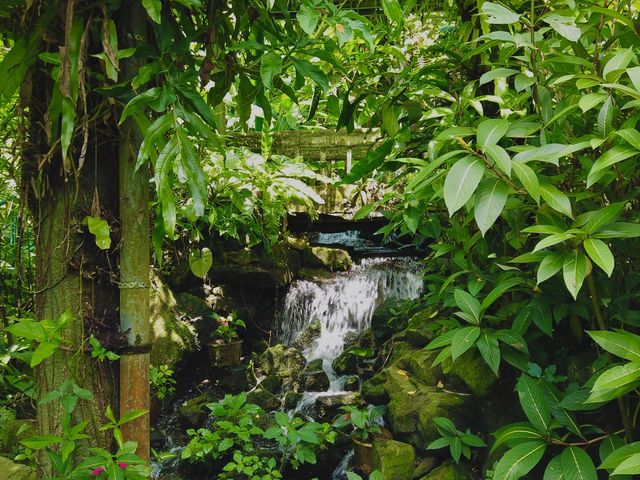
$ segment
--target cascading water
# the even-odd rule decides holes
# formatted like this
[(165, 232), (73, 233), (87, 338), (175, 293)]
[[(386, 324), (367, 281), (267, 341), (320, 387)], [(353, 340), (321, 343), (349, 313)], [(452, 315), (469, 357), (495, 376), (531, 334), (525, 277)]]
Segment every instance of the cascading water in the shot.
[(337, 376), (332, 367), (332, 363), (343, 351), (346, 339), (350, 333), (356, 333), (370, 326), (371, 319), (377, 306), (389, 299), (414, 299), (421, 293), (423, 285), (420, 273), (420, 263), (413, 258), (395, 258), (369, 258), (360, 260), (349, 272), (341, 273), (328, 280), (313, 281), (303, 280), (295, 281), (290, 287), (279, 315), (280, 339), (282, 343), (289, 344), (299, 336), (309, 324), (315, 321), (320, 321), (320, 334), (304, 352), (308, 361), (322, 359), (324, 369), (330, 379), (330, 389), (326, 392), (306, 392), (294, 411), (302, 411), (320, 396), (342, 394), (343, 379)]

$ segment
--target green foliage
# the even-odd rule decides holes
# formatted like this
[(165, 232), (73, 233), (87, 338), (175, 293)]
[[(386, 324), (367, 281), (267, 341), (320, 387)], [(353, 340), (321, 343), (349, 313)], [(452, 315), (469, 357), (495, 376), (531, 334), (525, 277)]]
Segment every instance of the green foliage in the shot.
[(89, 342), (91, 346), (91, 354), (92, 358), (96, 358), (101, 361), (107, 359), (111, 361), (119, 360), (120, 356), (113, 352), (106, 349), (95, 336), (89, 336)]
[(441, 437), (428, 445), (426, 449), (439, 449), (449, 447), (452, 458), (458, 463), (462, 454), (466, 459), (471, 459), (471, 448), (485, 447), (486, 445), (479, 437), (471, 433), (469, 429), (464, 432), (457, 430), (455, 426), (449, 419), (442, 417), (435, 417), (434, 422)]
[(238, 331), (247, 327), (244, 321), (238, 318), (236, 313), (233, 312), (225, 317), (217, 314), (214, 314), (213, 318), (218, 324), (217, 328), (213, 331), (212, 336), (215, 342), (229, 343), (239, 338)]
[(373, 406), (368, 406), (364, 408), (360, 408), (356, 406), (349, 405), (340, 408), (344, 413), (339, 415), (335, 420), (333, 426), (338, 429), (342, 429), (346, 427), (351, 427), (350, 436), (361, 441), (368, 441), (373, 434), (381, 432), (380, 421), (387, 410), (385, 405)]
[(176, 380), (173, 377), (174, 371), (166, 365), (161, 365), (158, 367), (152, 366), (150, 370), (150, 382), (152, 391), (159, 400), (162, 400), (173, 395), (175, 391)]
[[(225, 462), (221, 478), (232, 478), (236, 475), (252, 480), (273, 479), (282, 479), (282, 471), (289, 465), (296, 469), (301, 465), (307, 463), (315, 464), (317, 460), (316, 453), (334, 442), (335, 434), (331, 429), (331, 425), (305, 421), (299, 418), (290, 418), (285, 412), (275, 412), (271, 417), (256, 405), (248, 403), (246, 392), (238, 395), (226, 395), (222, 402), (207, 405), (214, 417), (213, 427), (209, 429), (187, 430), (192, 439), (182, 452), (181, 457), (193, 461), (202, 462), (208, 459), (221, 460)], [(277, 450), (277, 456), (272, 449), (260, 447), (265, 440), (273, 443)], [(260, 425), (273, 424), (265, 430)]]

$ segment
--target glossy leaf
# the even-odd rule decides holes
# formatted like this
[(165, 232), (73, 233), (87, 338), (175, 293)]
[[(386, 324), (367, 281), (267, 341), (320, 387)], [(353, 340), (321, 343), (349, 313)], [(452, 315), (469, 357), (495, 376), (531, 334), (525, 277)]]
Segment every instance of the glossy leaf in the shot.
[(577, 296), (581, 288), (587, 273), (587, 263), (588, 261), (581, 249), (575, 249), (566, 255), (563, 264), (563, 276), (565, 285), (575, 300)]
[(495, 222), (500, 215), (506, 203), (509, 192), (508, 188), (501, 180), (495, 179), (485, 179), (479, 186), (476, 192), (474, 207), (474, 217), (479, 228), (483, 236), (487, 231)]
[(615, 263), (613, 255), (609, 247), (601, 240), (593, 238), (586, 238), (583, 243), (585, 250), (594, 263), (604, 270), (610, 278), (614, 269)]
[(479, 157), (467, 157), (457, 161), (450, 169), (445, 180), (444, 187), (444, 199), (450, 216), (466, 204), (477, 188), (483, 175), (485, 168), (484, 162)]
[(494, 471), (493, 480), (516, 480), (521, 478), (531, 471), (541, 460), (546, 450), (546, 443), (539, 441), (531, 441), (518, 444), (504, 454), (497, 464)]

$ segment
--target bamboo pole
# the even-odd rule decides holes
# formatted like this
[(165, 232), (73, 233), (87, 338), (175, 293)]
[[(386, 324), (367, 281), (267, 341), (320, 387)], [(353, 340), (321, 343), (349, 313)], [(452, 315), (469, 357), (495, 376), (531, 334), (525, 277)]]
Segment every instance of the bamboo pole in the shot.
[[(133, 120), (129, 119), (123, 125), (120, 132), (119, 169), (119, 195), (121, 236), (120, 257), (120, 325), (127, 338), (127, 347), (123, 350), (120, 361), (120, 416), (137, 409), (150, 409), (149, 375), (150, 353), (149, 296), (150, 252), (149, 229), (149, 172), (145, 167), (135, 171), (137, 153), (143, 138), (142, 133)], [(146, 37), (146, 16), (139, 2), (127, 2), (122, 6), (119, 26), (123, 34), (121, 43), (131, 48)], [(148, 414), (122, 426), (124, 439), (138, 442), (137, 454), (146, 461), (150, 461), (150, 418)], [(138, 64), (134, 60), (123, 62), (122, 74), (124, 78), (132, 78), (137, 72)]]

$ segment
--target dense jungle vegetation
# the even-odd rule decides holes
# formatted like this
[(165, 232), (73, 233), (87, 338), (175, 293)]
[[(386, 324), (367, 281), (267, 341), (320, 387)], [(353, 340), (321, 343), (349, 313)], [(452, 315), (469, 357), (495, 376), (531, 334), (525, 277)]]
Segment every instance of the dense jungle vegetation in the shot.
[[(640, 474), (640, 170), (640, 2), (636, 0), (394, 0), (338, 2), (323, 0), (1, 0), (0, 5), (0, 451), (0, 468), (48, 479), (153, 479), (149, 463), (174, 456), (210, 478), (267, 479), (329, 478), (315, 469), (346, 436), (365, 443), (394, 439), (399, 450), (373, 461), (377, 469), (348, 468), (347, 479), (629, 479)], [(206, 427), (189, 429), (189, 443), (178, 452), (151, 451), (151, 397), (166, 412), (180, 387), (179, 365), (154, 364), (148, 293), (158, 278), (217, 286), (212, 270), (228, 249), (268, 259), (276, 268), (289, 269), (282, 252), (296, 243), (287, 229), (292, 210), (317, 217), (327, 188), (345, 192), (342, 204), (352, 220), (385, 217), (377, 236), (415, 246), (420, 253), (424, 288), (419, 298), (395, 305), (383, 324), (373, 325), (373, 343), (350, 353), (370, 360), (373, 378), (359, 385), (363, 400), (342, 407), (335, 421), (313, 421), (256, 401), (249, 391), (210, 400)], [(373, 138), (366, 154), (351, 164), (277, 154), (275, 136), (316, 130), (363, 133)], [(244, 338), (249, 368), (261, 368), (257, 346), (275, 326), (249, 324), (225, 308), (208, 318), (220, 344)], [(404, 428), (398, 405), (408, 403), (418, 418), (437, 397), (478, 409), (465, 417), (445, 405), (428, 421)], [(461, 364), (464, 395), (438, 378)], [(253, 150), (233, 145), (246, 133), (260, 138)], [(410, 352), (413, 367), (403, 366), (400, 352)], [(420, 375), (434, 379), (427, 389), (415, 382)], [(418, 473), (426, 458), (435, 458), (432, 468)], [(390, 463), (411, 457), (408, 470)]]

